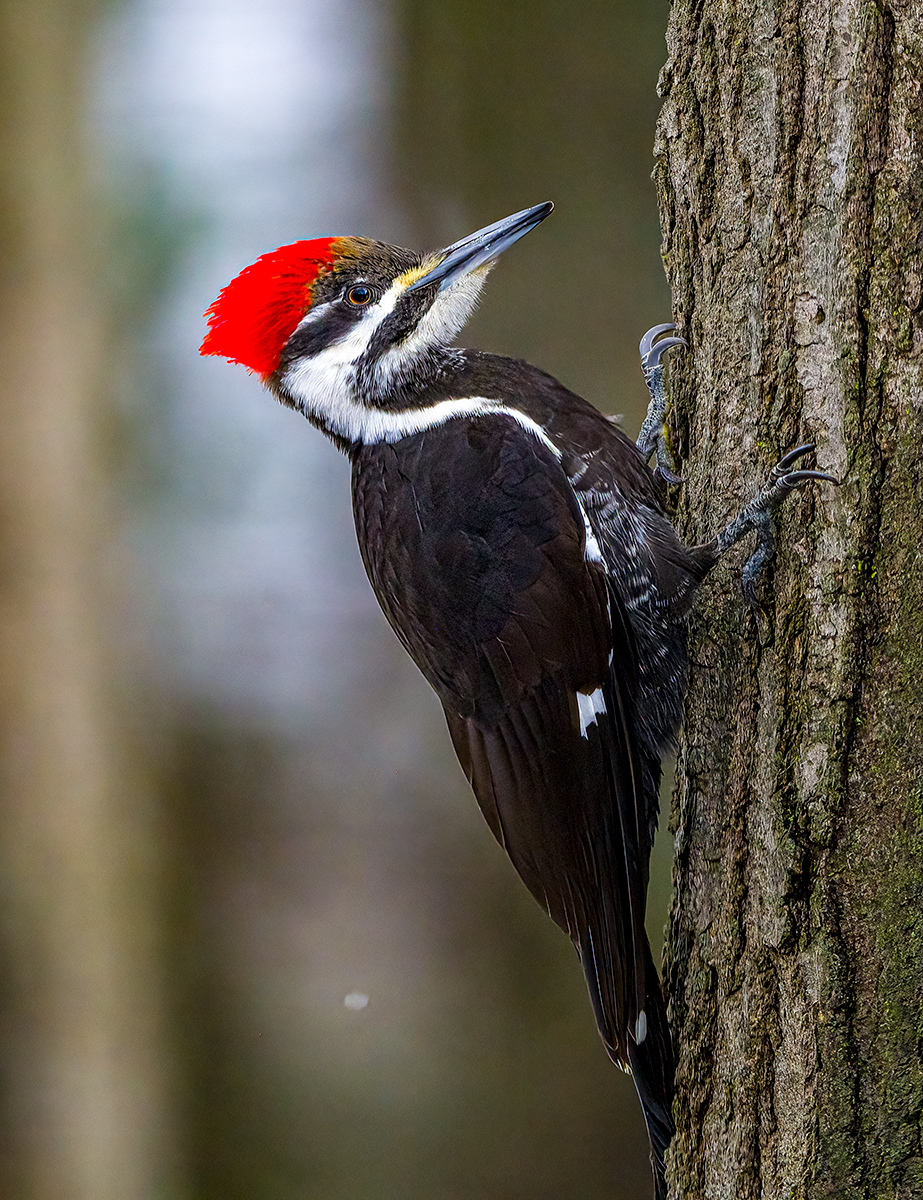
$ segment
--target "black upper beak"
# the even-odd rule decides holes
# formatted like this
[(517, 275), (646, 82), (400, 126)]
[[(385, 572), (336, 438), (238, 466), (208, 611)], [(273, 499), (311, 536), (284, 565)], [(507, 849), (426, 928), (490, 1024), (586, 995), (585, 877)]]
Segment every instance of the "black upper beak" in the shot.
[(438, 281), (440, 291), (462, 276), (495, 259), (506, 249), (536, 226), (549, 215), (553, 208), (552, 202), (546, 202), (515, 214), (475, 232), (444, 250), (437, 264), (423, 276), (408, 287), (407, 292)]

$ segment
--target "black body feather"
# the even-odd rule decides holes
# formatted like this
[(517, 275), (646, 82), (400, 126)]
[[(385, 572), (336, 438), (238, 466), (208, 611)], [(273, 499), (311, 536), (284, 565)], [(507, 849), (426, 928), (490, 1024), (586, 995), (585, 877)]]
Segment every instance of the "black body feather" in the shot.
[[(489, 825), (529, 890), (573, 941), (582, 962), (601, 1036), (612, 1058), (633, 1072), (650, 1134), (659, 1194), (663, 1194), (663, 1155), (672, 1133), (673, 1056), (660, 984), (644, 928), (649, 859), (657, 816), (661, 756), (678, 728), (686, 665), (681, 618), (703, 571), (694, 554), (682, 547), (664, 514), (654, 478), (632, 442), (593, 407), (529, 364), (468, 351), (451, 351), (423, 391), (407, 393), (406, 407), (425, 407), (444, 399), (484, 397), (522, 413), (541, 427), (553, 448), (509, 414), (463, 416), (395, 441), (352, 446), (354, 507), (360, 550), (376, 595), (392, 627), (443, 703), (455, 750)], [(599, 691), (605, 707), (582, 730), (578, 700)], [(588, 523), (604, 561), (588, 553)]]

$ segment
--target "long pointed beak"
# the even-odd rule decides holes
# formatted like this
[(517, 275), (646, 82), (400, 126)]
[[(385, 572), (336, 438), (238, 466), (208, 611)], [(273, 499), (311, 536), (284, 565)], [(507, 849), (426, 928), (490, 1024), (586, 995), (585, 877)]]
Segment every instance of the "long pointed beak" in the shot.
[(505, 250), (540, 223), (552, 212), (553, 205), (550, 201), (522, 211), (477, 231), (450, 246), (442, 252), (436, 265), (406, 289), (410, 291), (438, 281), (440, 291), (462, 276), (495, 259)]

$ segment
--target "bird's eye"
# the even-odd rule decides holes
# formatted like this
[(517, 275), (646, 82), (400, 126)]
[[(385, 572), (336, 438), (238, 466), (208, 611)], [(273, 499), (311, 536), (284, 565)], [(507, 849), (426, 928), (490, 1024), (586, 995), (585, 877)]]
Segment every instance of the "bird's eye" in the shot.
[(348, 303), (354, 306), (363, 306), (368, 304), (373, 298), (373, 293), (371, 288), (366, 285), (356, 285), (350, 289), (346, 294), (346, 299)]

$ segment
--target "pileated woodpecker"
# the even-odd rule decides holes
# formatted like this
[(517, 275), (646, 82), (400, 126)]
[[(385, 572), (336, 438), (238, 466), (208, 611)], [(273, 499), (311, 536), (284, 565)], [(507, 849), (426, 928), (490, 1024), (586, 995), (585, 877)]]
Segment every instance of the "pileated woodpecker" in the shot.
[(530, 892), (574, 942), (584, 971), (600, 1033), (611, 1059), (632, 1072), (649, 1132), (657, 1197), (665, 1196), (664, 1154), (672, 1135), (673, 1054), (661, 986), (644, 927), (649, 861), (657, 816), (662, 754), (672, 745), (679, 725), (687, 666), (683, 620), (696, 587), (727, 547), (754, 530), (759, 543), (743, 574), (749, 600), (773, 546), (772, 511), (792, 488), (826, 474), (789, 468), (814, 446), (801, 446), (783, 459), (752, 503), (710, 544), (687, 549), (664, 513), (660, 487), (647, 461), (656, 449), (659, 473), (673, 479), (663, 433), (662, 352), (683, 339), (664, 336), (674, 325), (658, 326), (642, 339), (642, 363), (653, 400), (637, 445), (605, 416), (544, 372), (524, 362), (452, 346), (497, 256), (551, 213), (548, 202), (501, 220), (429, 256), (354, 236), (301, 241), (265, 254), (227, 285), (206, 314), (209, 327), (200, 351), (248, 366), (281, 402), (303, 414), (347, 454), (352, 464), (354, 515), (362, 559), (385, 616), (443, 704), (454, 748), (488, 823)]

